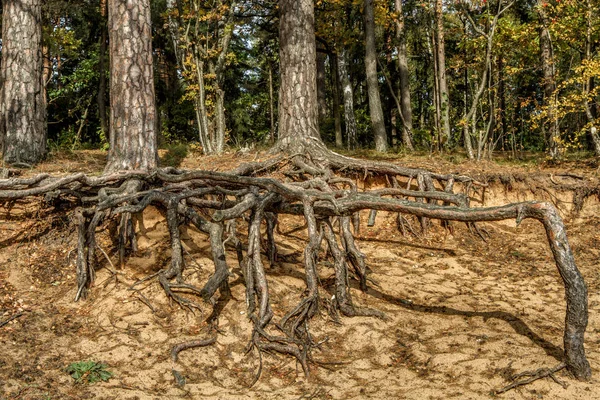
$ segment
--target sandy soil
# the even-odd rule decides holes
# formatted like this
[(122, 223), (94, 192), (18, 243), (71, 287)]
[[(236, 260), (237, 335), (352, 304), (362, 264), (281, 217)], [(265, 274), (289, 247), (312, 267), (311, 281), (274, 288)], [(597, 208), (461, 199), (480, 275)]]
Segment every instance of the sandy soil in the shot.
[[(258, 368), (258, 355), (244, 352), (252, 328), (245, 315), (244, 288), (234, 254), (228, 253), (233, 298), (225, 303), (219, 319), (219, 334), (215, 345), (182, 352), (176, 364), (168, 356), (173, 345), (187, 340), (207, 337), (210, 307), (195, 315), (170, 305), (156, 281), (141, 284), (138, 291), (127, 290), (133, 282), (161, 269), (169, 260), (166, 223), (158, 210), (149, 208), (138, 223), (140, 251), (115, 275), (104, 268), (98, 271), (96, 284), (86, 301), (74, 303), (75, 289), (74, 260), (75, 237), (67, 215), (49, 214), (36, 204), (0, 210), (0, 322), (21, 311), (23, 315), (0, 329), (0, 399), (363, 399), (483, 399), (493, 397), (508, 399), (600, 399), (600, 203), (590, 198), (578, 218), (569, 218), (568, 231), (577, 262), (589, 288), (590, 319), (585, 346), (594, 376), (590, 382), (577, 382), (561, 371), (556, 378), (569, 385), (565, 389), (548, 378), (494, 397), (490, 392), (507, 384), (506, 377), (513, 373), (556, 365), (561, 358), (565, 308), (563, 287), (539, 222), (524, 221), (518, 228), (511, 222), (483, 225), (491, 235), (486, 243), (457, 223), (452, 235), (435, 223), (426, 239), (400, 236), (390, 215), (379, 213), (375, 227), (363, 226), (358, 242), (368, 261), (374, 283), (366, 294), (354, 289), (355, 302), (386, 312), (387, 319), (343, 318), (336, 324), (324, 309), (311, 323), (311, 331), (323, 345), (313, 355), (324, 364), (312, 366), (310, 379), (304, 377), (299, 366), (289, 357), (270, 355), (263, 358), (263, 375), (256, 385), (248, 387)], [(285, 218), (277, 235), (282, 261), (267, 268), (274, 311), (280, 317), (300, 299), (304, 286), (301, 257), (306, 235), (299, 219)], [(206, 236), (188, 228), (183, 233), (188, 282), (199, 284), (208, 277), (213, 268)], [(110, 382), (77, 386), (65, 371), (67, 364), (83, 360), (103, 361), (114, 375)], [(83, 153), (38, 167), (54, 173), (81, 170), (85, 164), (89, 173), (101, 169), (103, 155)], [(509, 191), (497, 185), (486, 192), (487, 205), (532, 198), (533, 194), (524, 187)], [(242, 159), (253, 159), (261, 155), (233, 156), (199, 161), (189, 155), (181, 160), (182, 166), (226, 169)], [(323, 298), (331, 297), (332, 269), (325, 259), (319, 263)], [(101, 234), (101, 244), (114, 262), (109, 230)], [(173, 368), (187, 379), (183, 389), (175, 384)], [(565, 195), (562, 208), (568, 218), (569, 197)]]

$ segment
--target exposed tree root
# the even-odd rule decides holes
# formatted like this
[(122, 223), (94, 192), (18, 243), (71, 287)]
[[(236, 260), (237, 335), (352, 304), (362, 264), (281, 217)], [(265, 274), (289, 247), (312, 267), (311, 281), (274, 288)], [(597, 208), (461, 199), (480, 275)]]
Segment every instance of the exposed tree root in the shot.
[[(118, 222), (118, 254), (121, 261), (137, 248), (133, 219), (151, 204), (165, 212), (170, 238), (171, 264), (148, 279), (156, 277), (169, 298), (182, 307), (193, 311), (202, 309), (197, 300), (211, 302), (217, 291), (227, 296), (230, 272), (226, 257), (225, 245), (235, 249), (245, 283), (248, 314), (253, 324), (248, 350), (257, 349), (261, 361), (256, 380), (262, 369), (262, 352), (277, 352), (294, 356), (308, 376), (312, 349), (317, 345), (309, 330), (309, 320), (318, 313), (320, 303), (318, 259), (323, 243), (327, 245), (326, 256), (332, 260), (335, 279), (331, 301), (327, 301), (329, 311), (347, 316), (384, 316), (380, 311), (354, 306), (349, 283), (352, 271), (364, 292), (367, 288), (368, 278), (366, 261), (354, 238), (360, 228), (357, 217), (361, 210), (397, 212), (398, 229), (403, 233), (417, 235), (408, 217), (416, 218), (424, 235), (433, 220), (442, 220), (450, 230), (450, 221), (464, 222), (483, 238), (485, 234), (474, 224), (484, 221), (535, 219), (543, 223), (556, 264), (565, 286), (567, 305), (564, 340), (565, 366), (578, 379), (589, 379), (592, 373), (584, 351), (583, 340), (587, 322), (587, 288), (576, 266), (563, 223), (554, 206), (544, 202), (524, 202), (499, 207), (469, 208), (471, 191), (485, 184), (462, 175), (440, 174), (388, 164), (349, 159), (318, 147), (302, 154), (263, 163), (244, 165), (232, 173), (205, 171), (182, 171), (171, 168), (160, 169), (149, 173), (136, 171), (94, 177), (78, 174), (62, 177), (43, 175), (31, 178), (13, 178), (0, 181), (0, 200), (6, 204), (32, 197), (43, 197), (48, 201), (60, 198), (71, 203), (77, 225), (77, 300), (84, 297), (94, 281), (97, 251), (105, 252), (96, 245), (96, 232), (103, 223), (113, 220)], [(304, 217), (308, 239), (304, 252), (305, 290), (298, 304), (276, 323), (270, 301), (267, 273), (261, 257), (264, 252), (272, 269), (276, 266), (278, 257), (275, 233), (278, 218), (282, 215), (295, 215)], [(183, 275), (185, 268), (180, 232), (181, 224), (192, 225), (208, 236), (215, 270), (201, 289), (186, 282)], [(353, 180), (335, 174), (376, 174), (386, 176), (388, 188), (361, 192)], [(177, 345), (172, 352), (173, 359), (183, 349), (210, 344), (210, 340)], [(277, 168), (291, 179), (285, 180), (256, 176)], [(244, 246), (237, 233), (242, 220), (247, 221), (247, 242)]]
[[(544, 378), (549, 377), (555, 382), (564, 388), (568, 387), (565, 383), (557, 379), (554, 374), (559, 371), (566, 368), (568, 366), (564, 363), (561, 363), (556, 366), (552, 368), (541, 368), (534, 371), (526, 371), (515, 375), (510, 378), (513, 382), (510, 384), (504, 387), (494, 391), (493, 394), (499, 394), (504, 393), (515, 388), (526, 385), (540, 379)], [(527, 379), (520, 379), (525, 378)]]

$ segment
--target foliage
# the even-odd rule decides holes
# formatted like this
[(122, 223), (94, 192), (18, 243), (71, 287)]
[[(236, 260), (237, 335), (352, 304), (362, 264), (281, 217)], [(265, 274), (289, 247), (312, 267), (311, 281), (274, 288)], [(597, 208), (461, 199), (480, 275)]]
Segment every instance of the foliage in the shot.
[(102, 381), (106, 382), (114, 375), (106, 369), (108, 365), (92, 361), (81, 361), (79, 362), (74, 362), (65, 369), (78, 384), (91, 384)]

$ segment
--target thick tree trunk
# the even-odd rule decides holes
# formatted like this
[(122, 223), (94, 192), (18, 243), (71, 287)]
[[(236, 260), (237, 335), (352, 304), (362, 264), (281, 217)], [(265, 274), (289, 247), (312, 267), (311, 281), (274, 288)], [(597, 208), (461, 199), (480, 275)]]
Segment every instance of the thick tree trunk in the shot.
[(550, 33), (548, 29), (548, 17), (544, 10), (544, 5), (542, 0), (538, 0), (537, 9), (540, 26), (539, 36), (540, 40), (540, 59), (543, 75), (544, 102), (547, 107), (548, 133), (546, 138), (548, 145), (549, 154), (554, 159), (560, 157), (561, 151), (559, 144), (559, 132), (558, 123), (554, 109), (555, 98), (554, 100), (556, 86), (555, 79), (555, 72), (554, 59)]
[(380, 96), (377, 69), (377, 59), (375, 35), (375, 28), (373, 0), (364, 0), (364, 7), (365, 37), (365, 48), (366, 52), (365, 59), (369, 104), (369, 109), (375, 142), (375, 147), (377, 151), (384, 152), (388, 150), (387, 134), (385, 128), (383, 111)]
[(279, 133), (278, 148), (295, 152), (300, 151), (306, 146), (323, 145), (318, 128), (318, 111), (316, 69), (316, 47), (314, 25), (314, 6), (312, 0), (281, 0), (279, 4), (280, 10), (280, 77), (279, 114)]
[(435, 49), (437, 57), (437, 77), (439, 88), (441, 126), (443, 130), (443, 134), (447, 142), (448, 146), (452, 146), (452, 138), (450, 126), (450, 107), (449, 94), (447, 82), (445, 60), (445, 50), (444, 27), (442, 5), (442, 0), (436, 0), (435, 12), (436, 30), (436, 47)]
[(268, 63), (269, 81), (269, 100), (270, 122), (270, 132), (269, 143), (274, 145), (276, 132), (275, 131), (275, 120), (274, 99), (273, 76), (273, 66), (270, 60)]
[(106, 172), (131, 169), (140, 170), (151, 170), (158, 166), (155, 97), (153, 70), (150, 4), (150, 0), (109, 0), (108, 5), (109, 14), (110, 70), (111, 75), (110, 84), (110, 147)]
[(353, 105), (354, 105), (354, 98), (352, 85), (348, 74), (346, 49), (342, 48), (339, 52), (337, 57), (338, 63), (338, 72), (342, 89), (344, 102), (345, 130), (346, 131), (347, 145), (348, 149), (354, 149), (357, 145), (357, 128)]
[(404, 17), (402, 9), (402, 0), (395, 0), (396, 18), (396, 32), (400, 90), (400, 101), (401, 107), (403, 128), (402, 135), (402, 139), (404, 144), (409, 150), (413, 150), (412, 135), (413, 126), (412, 125), (412, 111), (410, 91), (410, 85), (408, 63), (405, 28)]
[(31, 164), (39, 162), (46, 155), (46, 102), (43, 78), (43, 69), (41, 13), (42, 0), (3, 0), (2, 40), (2, 61), (0, 73), (0, 140), (4, 161), (8, 163), (26, 163)]

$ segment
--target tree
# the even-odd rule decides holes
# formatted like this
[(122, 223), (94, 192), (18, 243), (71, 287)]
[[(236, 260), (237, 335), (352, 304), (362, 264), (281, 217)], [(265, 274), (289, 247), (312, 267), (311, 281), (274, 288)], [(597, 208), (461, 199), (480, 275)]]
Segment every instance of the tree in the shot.
[(537, 0), (537, 10), (539, 21), (540, 62), (543, 75), (543, 79), (542, 83), (544, 96), (544, 101), (547, 108), (547, 127), (548, 131), (546, 137), (549, 153), (552, 158), (558, 158), (561, 154), (559, 125), (555, 113), (556, 99), (555, 95), (556, 85), (555, 75), (556, 71), (552, 43), (552, 39), (548, 28), (549, 20), (545, 10), (546, 4), (544, 0)]
[(404, 144), (408, 149), (413, 150), (412, 133), (413, 126), (412, 119), (412, 109), (410, 93), (410, 81), (408, 65), (406, 31), (402, 6), (402, 0), (395, 0), (395, 9), (396, 15), (395, 19), (396, 27), (396, 48), (398, 60), (400, 97), (401, 108), (400, 112), (403, 128), (402, 136)]
[(364, 0), (364, 7), (365, 39), (365, 65), (367, 80), (369, 103), (369, 111), (371, 119), (372, 128), (375, 140), (375, 147), (377, 151), (383, 152), (387, 151), (388, 147), (387, 136), (384, 121), (384, 117), (379, 90), (379, 84), (377, 72), (377, 58), (375, 34), (375, 28), (373, 0)]
[(281, 0), (279, 4), (280, 10), (280, 84), (279, 107), (279, 133), (278, 148), (294, 152), (300, 151), (304, 148), (313, 146), (324, 147), (318, 128), (318, 110), (316, 70), (316, 46), (314, 26), (314, 7), (313, 0)]
[(449, 95), (446, 72), (445, 49), (445, 41), (443, 9), (443, 0), (436, 0), (435, 5), (435, 22), (436, 26), (435, 35), (435, 55), (437, 62), (437, 74), (436, 78), (438, 86), (439, 96), (439, 111), (441, 118), (441, 125), (445, 139), (451, 145), (452, 139), (450, 125), (450, 102)]
[(2, 148), (4, 161), (8, 163), (20, 163), (33, 164), (38, 162), (46, 155), (46, 102), (43, 78), (42, 33), (41, 14), (42, 0), (3, 0), (2, 45), (2, 61), (0, 73), (0, 143)]
[(110, 146), (106, 168), (106, 172), (131, 169), (138, 170), (152, 170), (158, 166), (156, 113), (153, 70), (150, 1), (146, 0), (131, 1), (121, 0), (108, 0), (110, 55)]

